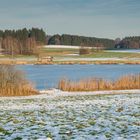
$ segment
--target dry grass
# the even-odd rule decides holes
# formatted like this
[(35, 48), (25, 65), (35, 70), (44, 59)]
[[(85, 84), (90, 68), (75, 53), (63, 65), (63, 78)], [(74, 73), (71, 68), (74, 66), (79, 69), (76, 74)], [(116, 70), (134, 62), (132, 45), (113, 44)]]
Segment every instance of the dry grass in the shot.
[(26, 60), (21, 60), (23, 61), (19, 60), (0, 60), (0, 65), (19, 65), (34, 64), (44, 64), (42, 65), (47, 64), (45, 65), (50, 64), (65, 64), (63, 65), (72, 64), (121, 64), (119, 63), (124, 64), (139, 64), (140, 66), (140, 61), (138, 60), (102, 60), (88, 61), (84, 60), (86, 61), (81, 60), (83, 61), (74, 60), (76, 61), (61, 61), (45, 62), (46, 63), (39, 62), (35, 60), (30, 61)]
[(59, 81), (59, 83), (58, 88), (64, 91), (90, 91), (107, 90), (117, 90), (134, 89), (140, 89), (140, 74), (136, 75), (131, 75), (123, 76), (118, 79), (114, 81), (109, 81), (102, 79), (97, 78), (85, 79), (78, 81), (71, 81), (67, 79), (63, 79)]
[(91, 49), (84, 47), (80, 47), (79, 51), (79, 55), (84, 55), (91, 54)]
[(77, 60), (73, 61), (55, 61), (51, 63), (54, 64), (61, 64), (65, 65), (72, 64), (70, 65), (75, 64), (82, 64), (80, 65), (85, 64), (100, 64), (98, 65), (102, 64), (100, 65), (105, 64), (129, 64), (133, 65), (137, 64), (140, 65), (140, 61), (138, 60), (102, 60), (88, 61), (80, 61)]
[(1, 65), (0, 68), (0, 96), (22, 96), (33, 95), (38, 93), (37, 90), (35, 90), (32, 84), (25, 79), (25, 77), (24, 73), (18, 70), (16, 70), (14, 66), (6, 65)]

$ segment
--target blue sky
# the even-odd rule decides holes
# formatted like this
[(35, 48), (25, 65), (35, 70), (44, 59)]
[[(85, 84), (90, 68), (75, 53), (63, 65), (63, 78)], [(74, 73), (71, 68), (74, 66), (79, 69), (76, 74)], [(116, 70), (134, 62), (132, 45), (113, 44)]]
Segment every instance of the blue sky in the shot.
[(129, 36), (135, 36), (140, 35), (140, 0), (0, 0), (0, 29), (16, 29), (25, 27), (29, 28), (34, 27), (38, 27), (42, 28), (49, 34), (57, 34), (55, 33), (61, 34), (65, 33), (66, 34), (71, 34), (89, 36), (99, 37), (106, 38), (113, 38)]

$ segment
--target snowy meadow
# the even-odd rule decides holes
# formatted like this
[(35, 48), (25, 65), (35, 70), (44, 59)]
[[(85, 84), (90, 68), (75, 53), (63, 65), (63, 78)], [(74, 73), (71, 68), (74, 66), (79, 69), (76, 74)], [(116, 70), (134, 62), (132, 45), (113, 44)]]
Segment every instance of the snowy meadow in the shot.
[(60, 96), (56, 94), (51, 93), (49, 94), (44, 94), (26, 97), (15, 97), (7, 98), (9, 97), (4, 97), (0, 99), (0, 139), (6, 139), (10, 140), (15, 139), (45, 139), (50, 138), (55, 140), (72, 139), (82, 140), (105, 139), (112, 139), (116, 140), (121, 139), (140, 139), (140, 94), (135, 94), (101, 95), (86, 94), (69, 95), (65, 95)]

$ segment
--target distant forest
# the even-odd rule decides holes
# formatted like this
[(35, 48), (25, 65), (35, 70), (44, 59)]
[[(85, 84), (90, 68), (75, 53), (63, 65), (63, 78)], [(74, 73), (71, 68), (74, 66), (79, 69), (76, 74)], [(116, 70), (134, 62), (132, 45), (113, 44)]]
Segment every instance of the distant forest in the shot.
[(123, 39), (122, 40), (118, 39), (115, 40), (115, 48), (120, 49), (140, 49), (140, 36), (136, 36), (132, 37), (126, 37)]
[(123, 39), (122, 40), (118, 38), (116, 40), (100, 38), (90, 37), (79, 36), (73, 35), (66, 35), (68, 34), (58, 35), (59, 34), (52, 36), (48, 36), (47, 39), (47, 44), (52, 45), (66, 45), (79, 46), (83, 46), (87, 47), (85, 46), (94, 47), (101, 47), (107, 49), (116, 49), (114, 48), (121, 49), (139, 49), (140, 47), (140, 36), (132, 37), (126, 37)]
[(23, 28), (25, 29), (13, 30), (0, 30), (0, 49), (6, 54), (12, 54), (12, 53), (16, 54), (20, 54), (27, 55), (36, 54), (38, 47), (45, 45), (64, 45), (81, 46), (88, 47), (86, 46), (92, 47), (108, 49), (140, 49), (140, 36), (128, 37), (126, 37), (123, 39), (122, 40), (118, 38), (116, 40), (100, 38), (91, 37), (87, 37), (74, 35), (68, 35), (68, 34), (48, 36), (43, 30), (44, 29), (35, 28), (29, 29)]
[(93, 47), (111, 48), (115, 47), (114, 46), (114, 40), (109, 39), (105, 39), (92, 37), (86, 37), (82, 36), (70, 35), (65, 34), (63, 35), (55, 35), (49, 38), (48, 42), (49, 46), (50, 44), (59, 45), (67, 45), (78, 46)]
[(43, 29), (34, 28), (27, 30), (29, 29), (23, 28), (25, 29), (17, 30), (6, 30), (4, 31), (0, 30), (0, 48), (2, 48), (4, 52), (4, 53), (9, 54), (13, 53), (16, 54), (25, 54), (29, 55), (31, 54), (35, 54), (37, 49), (37, 46), (44, 45), (46, 44), (46, 34), (43, 30)]

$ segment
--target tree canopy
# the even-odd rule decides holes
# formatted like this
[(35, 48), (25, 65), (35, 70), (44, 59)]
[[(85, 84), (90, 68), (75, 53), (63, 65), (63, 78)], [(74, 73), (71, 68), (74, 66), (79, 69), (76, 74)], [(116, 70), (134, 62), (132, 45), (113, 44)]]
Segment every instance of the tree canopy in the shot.
[(115, 48), (129, 49), (140, 49), (140, 36), (133, 36), (131, 37), (126, 37), (118, 42), (118, 43), (115, 44)]
[(50, 44), (57, 45), (65, 45), (78, 46), (82, 46), (80, 45), (87, 47), (94, 47), (101, 46), (105, 48), (113, 48), (114, 46), (114, 40), (101, 38), (89, 37), (82, 36), (70, 35), (65, 34), (61, 35), (57, 35), (59, 34), (55, 35), (51, 37), (50, 38), (48, 41), (49, 46)]
[(2, 48), (6, 51), (4, 52), (10, 54), (14, 52), (16, 54), (34, 54), (37, 48), (37, 46), (44, 45), (46, 44), (46, 34), (43, 30), (43, 29), (34, 28), (30, 29), (22, 28), (24, 29), (14, 30), (6, 30), (4, 31), (0, 30), (0, 43), (1, 48)]

